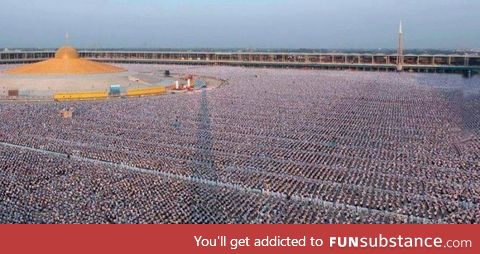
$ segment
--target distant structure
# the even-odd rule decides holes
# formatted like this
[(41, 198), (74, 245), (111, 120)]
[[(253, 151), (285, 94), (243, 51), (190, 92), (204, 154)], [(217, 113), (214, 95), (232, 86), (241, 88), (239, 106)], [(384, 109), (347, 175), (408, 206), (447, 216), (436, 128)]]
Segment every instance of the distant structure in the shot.
[[(480, 55), (457, 52), (444, 54), (420, 53), (414, 53), (404, 54), (404, 34), (402, 21), (399, 23), (397, 53), (393, 50), (386, 53), (365, 52), (361, 53), (325, 52), (312, 52), (270, 51), (266, 52), (240, 51), (172, 51), (142, 50), (107, 50), (87, 49), (78, 53), (82, 59), (98, 62), (121, 64), (161, 64), (224, 65), (255, 67), (304, 68), (338, 70), (347, 70), (401, 72), (442, 73), (462, 73), (466, 78), (480, 73)], [(0, 52), (0, 64), (23, 64), (37, 62), (58, 57), (54, 51), (38, 50), (26, 50)], [(66, 35), (66, 43), (68, 43), (68, 35)], [(164, 76), (169, 76), (166, 70)]]
[(398, 40), (397, 59), (397, 71), (402, 71), (403, 69), (404, 60), (403, 51), (403, 31), (402, 22), (400, 21), (399, 27)]

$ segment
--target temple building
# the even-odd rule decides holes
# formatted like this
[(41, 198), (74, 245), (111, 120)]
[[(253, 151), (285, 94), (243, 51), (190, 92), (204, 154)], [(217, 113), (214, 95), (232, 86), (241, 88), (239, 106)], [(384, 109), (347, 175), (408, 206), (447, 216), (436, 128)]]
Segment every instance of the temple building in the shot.
[(76, 49), (72, 47), (62, 47), (56, 51), (55, 58), (32, 64), (25, 65), (7, 70), (5, 73), (10, 74), (23, 74), (46, 75), (63, 75), (86, 74), (93, 74), (114, 73), (126, 71), (123, 68), (87, 60), (80, 58)]

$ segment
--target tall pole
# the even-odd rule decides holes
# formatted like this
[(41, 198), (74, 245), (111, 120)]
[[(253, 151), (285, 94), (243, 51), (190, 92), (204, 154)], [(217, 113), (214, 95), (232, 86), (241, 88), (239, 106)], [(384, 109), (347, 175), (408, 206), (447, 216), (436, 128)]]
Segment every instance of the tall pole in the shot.
[(67, 31), (65, 34), (65, 45), (68, 46), (69, 44), (69, 34)]
[(402, 71), (403, 69), (404, 60), (403, 49), (403, 31), (402, 22), (400, 21), (398, 38), (398, 42), (397, 57), (397, 71)]

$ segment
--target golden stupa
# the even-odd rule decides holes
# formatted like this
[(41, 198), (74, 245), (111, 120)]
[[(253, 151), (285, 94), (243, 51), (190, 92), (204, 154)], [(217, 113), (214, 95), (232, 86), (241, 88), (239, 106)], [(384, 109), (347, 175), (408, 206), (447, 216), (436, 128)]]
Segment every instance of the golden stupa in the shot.
[(91, 74), (114, 73), (126, 71), (124, 69), (110, 65), (95, 62), (79, 58), (79, 54), (75, 48), (66, 46), (68, 47), (63, 47), (57, 50), (55, 54), (55, 58), (32, 64), (25, 65), (15, 68), (10, 69), (5, 72), (8, 74), (27, 74), (50, 75), (60, 75), (83, 74)]

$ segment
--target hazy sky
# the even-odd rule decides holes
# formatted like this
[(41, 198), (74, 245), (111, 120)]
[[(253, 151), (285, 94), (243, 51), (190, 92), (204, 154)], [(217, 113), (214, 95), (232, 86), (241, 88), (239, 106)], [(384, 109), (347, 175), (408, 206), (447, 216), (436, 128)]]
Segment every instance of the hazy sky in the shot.
[(403, 19), (405, 30), (405, 47), (410, 48), (480, 48), (480, 0), (277, 0), (79, 0), (0, 0), (0, 47), (57, 47), (63, 44), (65, 32), (69, 31), (71, 44), (77, 47), (193, 47), (326, 48), (396, 48), (398, 21)]

